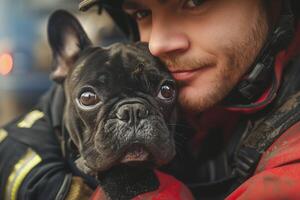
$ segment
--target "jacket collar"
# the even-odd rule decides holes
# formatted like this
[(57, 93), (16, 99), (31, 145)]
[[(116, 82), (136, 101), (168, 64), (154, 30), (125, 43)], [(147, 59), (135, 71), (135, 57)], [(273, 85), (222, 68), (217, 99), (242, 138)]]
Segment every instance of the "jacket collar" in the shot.
[(276, 55), (274, 63), (273, 77), (271, 82), (256, 101), (243, 105), (236, 105), (224, 106), (226, 110), (248, 114), (254, 113), (263, 109), (271, 103), (273, 102), (273, 101), (277, 96), (278, 91), (281, 85), (283, 74), (284, 69), (292, 58), (300, 54), (300, 21), (297, 26), (293, 40), (287, 48), (281, 51)]

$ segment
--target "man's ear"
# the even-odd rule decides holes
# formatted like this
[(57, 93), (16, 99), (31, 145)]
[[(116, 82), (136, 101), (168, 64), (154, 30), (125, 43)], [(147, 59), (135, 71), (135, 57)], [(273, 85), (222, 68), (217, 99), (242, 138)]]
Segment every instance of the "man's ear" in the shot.
[(78, 57), (78, 55), (82, 50), (91, 45), (91, 42), (86, 33), (82, 27), (80, 23), (76, 18), (66, 11), (62, 10), (58, 10), (53, 13), (50, 17), (48, 24), (48, 39), (53, 55), (53, 69), (51, 75), (51, 77), (54, 81), (62, 83), (65, 78)]

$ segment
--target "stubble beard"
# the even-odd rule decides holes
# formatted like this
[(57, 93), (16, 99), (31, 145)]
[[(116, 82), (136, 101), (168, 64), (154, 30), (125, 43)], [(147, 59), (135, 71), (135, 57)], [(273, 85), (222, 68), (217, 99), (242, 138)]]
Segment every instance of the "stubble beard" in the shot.
[[(249, 30), (247, 35), (245, 35), (244, 40), (238, 43), (232, 40), (231, 44), (224, 48), (226, 60), (223, 64), (223, 66), (216, 66), (218, 70), (215, 75), (215, 79), (210, 83), (210, 91), (200, 92), (193, 91), (192, 96), (189, 88), (191, 86), (179, 83), (179, 102), (183, 111), (190, 113), (199, 113), (212, 107), (219, 103), (229, 94), (251, 67), (264, 43), (268, 32), (268, 25), (266, 13), (262, 11), (253, 25)], [(175, 60), (165, 60), (168, 66), (184, 66), (188, 66), (192, 63), (195, 66), (202, 66), (204, 61), (198, 62), (196, 58), (194, 61), (182, 62), (178, 58)], [(194, 91), (197, 88), (193, 88)], [(185, 93), (184, 90), (188, 90)]]

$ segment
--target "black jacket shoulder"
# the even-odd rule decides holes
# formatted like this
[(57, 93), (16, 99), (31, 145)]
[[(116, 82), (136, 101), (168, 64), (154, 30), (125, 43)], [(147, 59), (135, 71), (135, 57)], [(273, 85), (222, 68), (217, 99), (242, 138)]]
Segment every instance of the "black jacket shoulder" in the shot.
[[(58, 87), (53, 87), (41, 100), (35, 108), (26, 114), (23, 115), (14, 121), (0, 129), (0, 149), (0, 199), (56, 199), (59, 192), (66, 179), (70, 179), (70, 171), (62, 154), (59, 142), (55, 134), (53, 124), (55, 121), (51, 115), (51, 111), (55, 95), (58, 91)], [(62, 113), (57, 114), (62, 116)]]

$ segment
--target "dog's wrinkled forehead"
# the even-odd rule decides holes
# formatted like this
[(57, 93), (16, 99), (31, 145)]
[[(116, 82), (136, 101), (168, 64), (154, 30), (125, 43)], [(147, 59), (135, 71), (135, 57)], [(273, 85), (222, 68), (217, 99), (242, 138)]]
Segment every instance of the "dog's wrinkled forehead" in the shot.
[(136, 90), (138, 86), (149, 85), (156, 83), (159, 84), (164, 79), (170, 78), (169, 74), (161, 62), (152, 56), (146, 46), (142, 44), (128, 45), (130, 44), (117, 44), (104, 49), (95, 47), (89, 48), (82, 52), (78, 60), (75, 65), (74, 69), (69, 78), (74, 85), (75, 83), (93, 84), (109, 82), (116, 82), (123, 86), (130, 86), (135, 88)]
[(123, 69), (127, 72), (133, 76), (137, 76), (143, 74), (143, 71), (147, 72), (146, 73), (150, 72), (155, 73), (158, 75), (163, 72), (166, 72), (166, 70), (156, 57), (155, 59), (150, 53), (146, 45), (145, 45), (141, 43), (137, 43), (139, 44), (131, 45), (121, 44), (117, 44), (111, 47), (110, 51), (111, 59), (112, 57), (111, 64), (113, 65), (117, 65), (121, 61)]

